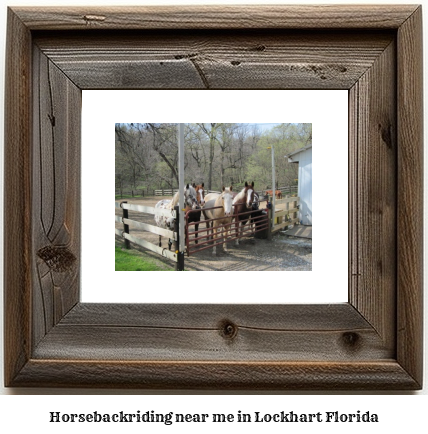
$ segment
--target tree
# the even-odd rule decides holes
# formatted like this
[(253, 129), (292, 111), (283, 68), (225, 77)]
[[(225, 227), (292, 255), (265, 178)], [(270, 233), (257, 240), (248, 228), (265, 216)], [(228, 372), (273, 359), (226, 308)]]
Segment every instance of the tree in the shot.
[(217, 135), (220, 124), (216, 123), (212, 123), (204, 124), (206, 123), (197, 124), (205, 134), (209, 141), (208, 166), (208, 181), (207, 179), (208, 190), (212, 190), (212, 185), (213, 167), (215, 151), (215, 145), (218, 141)]
[[(257, 144), (255, 152), (248, 162), (248, 170), (252, 178), (259, 180), (263, 188), (272, 189), (282, 186), (291, 185), (295, 184), (298, 169), (296, 165), (289, 163), (285, 156), (287, 154), (305, 146), (312, 142), (312, 124), (299, 124), (285, 123), (276, 126), (267, 132), (263, 134)], [(272, 168), (271, 151), (266, 148), (271, 147), (272, 145), (275, 149), (275, 170), (277, 186), (272, 186)]]
[[(312, 142), (312, 124), (280, 124), (262, 134), (256, 124), (234, 123), (194, 123), (185, 125), (185, 165), (186, 182), (204, 182), (208, 190), (219, 190), (224, 185), (239, 185), (247, 181), (254, 181), (257, 189), (271, 188), (271, 153), (266, 147), (275, 146), (275, 166), (279, 186), (293, 184), (297, 176), (297, 166), (288, 163), (283, 156)], [(148, 188), (175, 188), (178, 184), (178, 145), (177, 124), (165, 123), (130, 123), (116, 125), (116, 187), (122, 189), (128, 185), (135, 189), (144, 185)]]

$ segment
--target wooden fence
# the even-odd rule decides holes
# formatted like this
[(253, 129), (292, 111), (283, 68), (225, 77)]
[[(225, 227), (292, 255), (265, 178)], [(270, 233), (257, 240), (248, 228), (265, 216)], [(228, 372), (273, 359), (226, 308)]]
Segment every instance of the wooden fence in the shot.
[(128, 190), (124, 190), (116, 189), (115, 191), (115, 195), (121, 197), (119, 198), (128, 197), (143, 196), (141, 197), (150, 196), (154, 196), (156, 191), (152, 190), (142, 189), (137, 189), (133, 190), (133, 189)]
[(122, 216), (115, 215), (115, 221), (118, 222), (123, 223), (123, 232), (115, 227), (115, 234), (124, 239), (126, 248), (130, 248), (129, 242), (135, 243), (137, 245), (163, 256), (176, 262), (178, 261), (178, 255), (173, 251), (162, 248), (139, 237), (134, 236), (130, 234), (130, 226), (134, 228), (153, 233), (177, 241), (177, 233), (173, 231), (156, 226), (132, 220), (128, 218), (128, 210), (135, 211), (152, 215), (158, 215), (175, 218), (176, 211), (172, 210), (161, 209), (139, 205), (129, 204), (126, 202), (115, 202), (115, 208), (120, 208), (124, 211)]
[[(171, 197), (177, 193), (178, 189), (160, 189), (158, 190), (154, 190), (155, 196), (167, 196)], [(220, 191), (208, 190), (206, 190), (205, 194), (214, 193), (221, 193)]]
[(157, 189), (159, 190), (154, 190), (154, 195), (157, 196), (169, 196), (171, 197), (175, 195), (178, 191), (178, 189)]
[(299, 222), (298, 214), (299, 210), (300, 202), (300, 197), (288, 197), (290, 198), (279, 199), (275, 199), (275, 208), (273, 211), (273, 223), (272, 234), (288, 226), (293, 225)]
[[(164, 188), (166, 189), (158, 189), (154, 190), (144, 189), (136, 189), (134, 190), (130, 189), (126, 190), (122, 190), (116, 189), (115, 194), (122, 197), (128, 197), (143, 196), (141, 197), (150, 196), (166, 196), (171, 197), (179, 190), (176, 188), (170, 189)], [(297, 185), (291, 186), (280, 187), (275, 190), (280, 190), (283, 196), (288, 195), (297, 194), (298, 189)], [(265, 197), (267, 189), (256, 191), (260, 197)], [(207, 190), (205, 194), (212, 193), (220, 193), (220, 191), (211, 190)], [(237, 188), (233, 190), (239, 191), (243, 188), (236, 187)]]

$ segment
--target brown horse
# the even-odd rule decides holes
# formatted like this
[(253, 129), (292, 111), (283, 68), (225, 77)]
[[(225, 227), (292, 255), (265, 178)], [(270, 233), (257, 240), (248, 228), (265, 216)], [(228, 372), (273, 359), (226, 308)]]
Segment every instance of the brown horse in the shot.
[[(281, 199), (282, 198), (282, 194), (281, 190), (276, 190), (275, 193), (275, 195), (277, 199)], [(273, 190), (266, 190), (265, 194), (269, 196), (273, 196)]]
[[(238, 214), (253, 210), (252, 209), (252, 205), (254, 201), (254, 197), (255, 193), (254, 188), (254, 181), (250, 184), (245, 181), (245, 186), (243, 190), (235, 196), (233, 202), (235, 218), (236, 230), (236, 237), (239, 237), (239, 230), (241, 227), (241, 236), (243, 231), (244, 227), (248, 220), (251, 216), (250, 214), (242, 215)], [(239, 238), (236, 238), (236, 245), (239, 245)]]
[[(232, 213), (233, 215), (232, 204), (233, 199), (232, 186), (226, 189), (223, 185), (223, 191), (219, 194), (210, 194), (210, 198), (205, 203), (202, 209), (204, 214), (205, 220), (216, 219), (211, 222), (207, 222), (206, 227), (209, 236), (209, 228), (212, 227), (213, 239), (214, 243), (213, 250), (213, 255), (216, 255), (216, 246), (215, 244), (219, 227), (221, 224), (224, 232), (223, 243), (224, 252), (227, 252), (227, 246), (226, 242), (230, 225), (232, 221)], [(220, 207), (215, 209), (210, 209), (208, 208)]]
[(197, 185), (194, 183), (193, 182), (193, 187), (194, 187), (196, 192), (196, 196), (199, 206), (203, 206), (205, 202), (205, 194), (204, 183)]

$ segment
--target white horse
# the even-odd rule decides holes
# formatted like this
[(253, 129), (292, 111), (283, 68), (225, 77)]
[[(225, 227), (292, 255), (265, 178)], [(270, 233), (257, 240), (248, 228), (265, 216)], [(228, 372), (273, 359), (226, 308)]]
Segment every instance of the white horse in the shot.
[[(172, 199), (168, 200), (164, 199), (158, 202), (155, 206), (155, 208), (169, 210), (171, 211), (171, 216), (159, 215), (155, 215), (155, 221), (158, 227), (165, 228), (165, 229), (174, 230), (175, 219), (172, 215), (172, 211), (174, 210), (175, 206), (179, 205), (179, 192), (177, 192)], [(198, 204), (196, 197), (196, 193), (195, 189), (191, 185), (187, 184), (184, 190), (184, 198), (185, 212), (196, 208)], [(168, 249), (170, 250), (173, 241), (169, 238), (168, 245)], [(161, 235), (159, 235), (159, 247), (161, 247)]]
[[(227, 246), (226, 242), (230, 225), (232, 221), (233, 211), (232, 203), (233, 199), (232, 186), (228, 188), (223, 187), (223, 191), (221, 194), (215, 193), (206, 196), (205, 206), (202, 209), (206, 220), (211, 219), (217, 219), (212, 222), (206, 224), (206, 228), (212, 227), (214, 245), (216, 240), (218, 231), (219, 230), (218, 226), (223, 224), (223, 230), (224, 234), (223, 241), (223, 247), (225, 252), (227, 252)], [(213, 255), (216, 255), (216, 244), (213, 247)], [(216, 209), (208, 209), (206, 208), (221, 207)], [(210, 198), (207, 200), (207, 196)]]

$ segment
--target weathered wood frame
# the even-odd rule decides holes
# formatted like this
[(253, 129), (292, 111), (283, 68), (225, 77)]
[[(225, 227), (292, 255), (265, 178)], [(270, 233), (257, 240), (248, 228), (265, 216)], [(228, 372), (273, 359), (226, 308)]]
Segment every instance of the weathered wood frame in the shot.
[[(420, 6), (261, 6), (101, 8), (15, 8), (8, 10), (6, 80), (5, 159), (5, 386), (266, 389), (419, 389), (422, 385), (422, 158), (422, 14)], [(335, 305), (105, 305), (79, 302), (80, 207), (80, 142), (81, 90), (90, 88), (263, 89), (349, 89), (349, 302)]]

